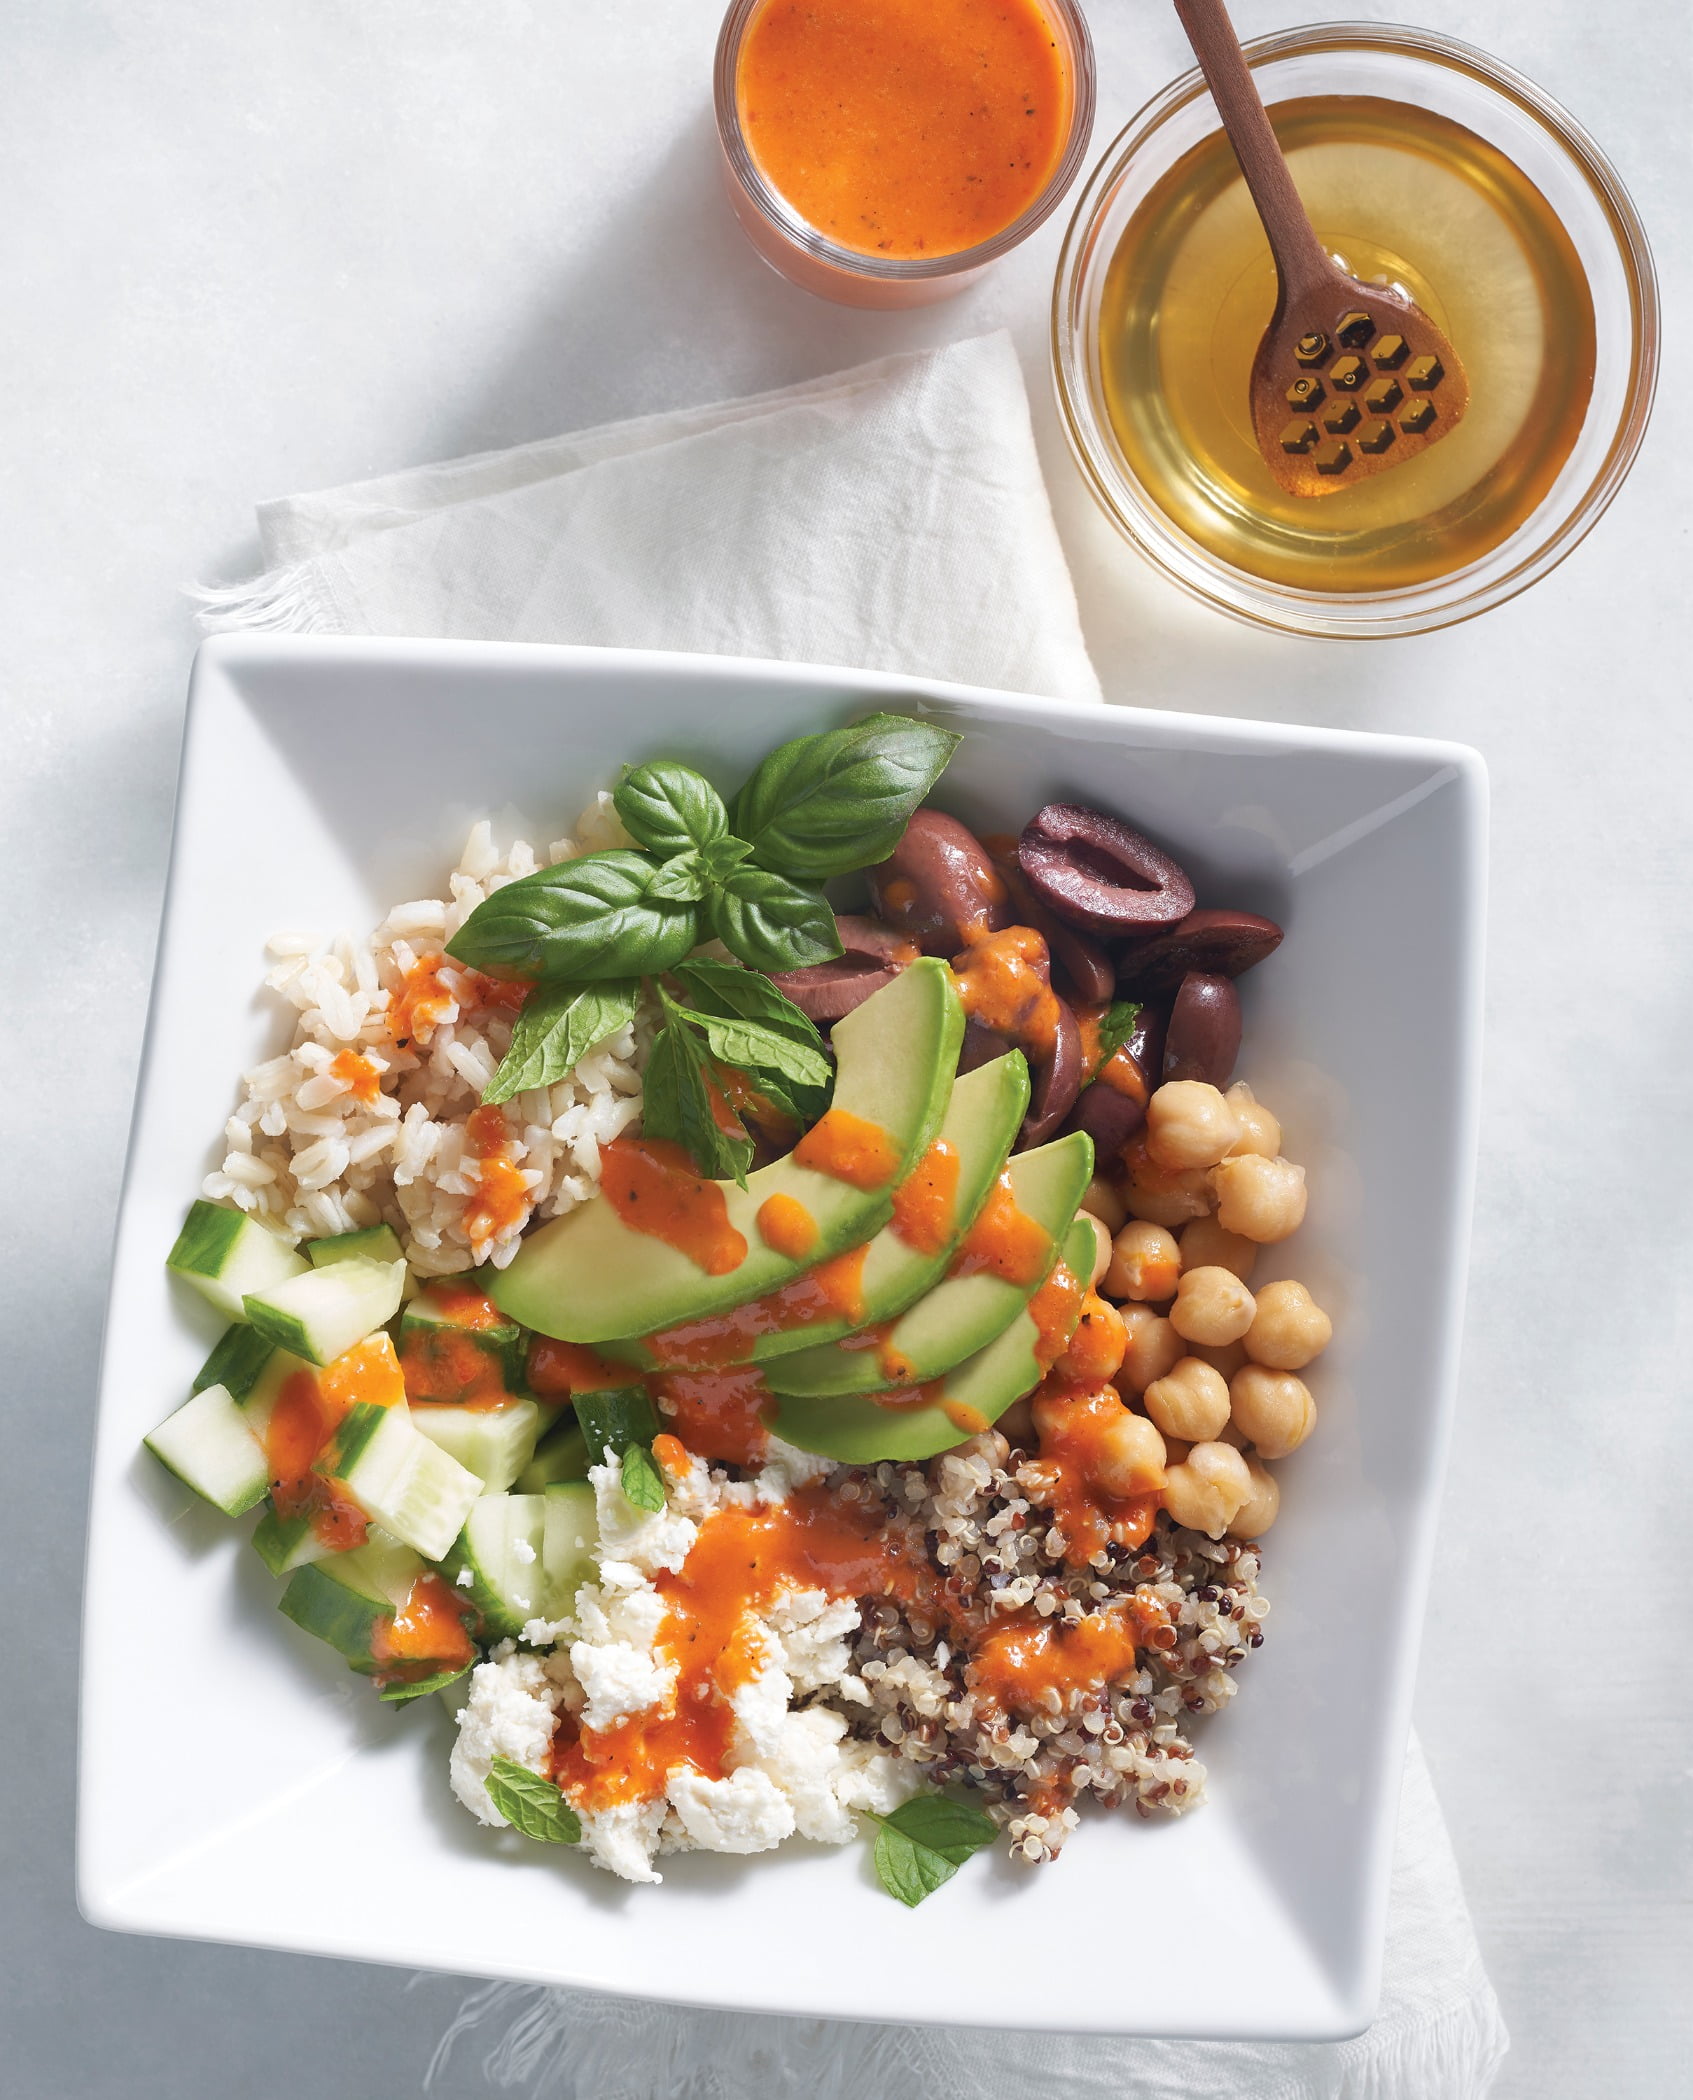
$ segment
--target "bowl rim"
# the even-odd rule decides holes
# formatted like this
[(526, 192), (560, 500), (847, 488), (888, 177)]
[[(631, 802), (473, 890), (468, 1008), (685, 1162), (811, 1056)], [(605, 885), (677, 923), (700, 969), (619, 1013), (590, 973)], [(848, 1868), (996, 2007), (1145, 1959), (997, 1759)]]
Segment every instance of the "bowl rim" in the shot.
[[(1660, 297), (1654, 260), (1642, 220), (1621, 177), (1591, 133), (1562, 104), (1512, 65), (1460, 39), (1404, 23), (1341, 20), (1268, 33), (1243, 44), (1250, 65), (1332, 52), (1377, 51), (1465, 74), (1512, 104), (1569, 157), (1603, 213), (1628, 283), (1632, 340), (1622, 411), (1592, 479), (1556, 529), (1511, 551), (1529, 533), (1536, 511), (1494, 548), (1445, 576), (1380, 592), (1325, 592), (1274, 583), (1228, 563), (1183, 532), (1147, 495), (1091, 409), (1086, 367), (1089, 349), (1076, 324), (1075, 305), (1093, 263), (1102, 214), (1133, 159), (1172, 116), (1209, 92), (1197, 65), (1183, 72), (1144, 102), (1100, 155), (1073, 208), (1055, 272), (1050, 331), (1051, 374), (1061, 428), (1089, 493), (1138, 553), (1189, 595), (1252, 626), (1323, 639), (1385, 639), (1457, 625), (1513, 598), (1555, 568), (1597, 524), (1624, 483), (1642, 444), (1655, 400), (1660, 361)], [(1503, 555), (1505, 563), (1472, 590), (1462, 587)]]

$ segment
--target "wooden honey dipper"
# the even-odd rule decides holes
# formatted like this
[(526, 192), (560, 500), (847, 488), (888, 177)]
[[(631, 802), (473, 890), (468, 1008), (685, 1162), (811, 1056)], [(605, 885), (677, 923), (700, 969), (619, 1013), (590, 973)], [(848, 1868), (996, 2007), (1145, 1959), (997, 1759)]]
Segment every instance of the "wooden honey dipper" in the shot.
[(1462, 364), (1447, 338), (1408, 296), (1352, 277), (1325, 251), (1299, 196), (1223, 0), (1174, 0), (1268, 238), (1279, 280), (1276, 307), (1255, 355), (1250, 384), (1252, 417), (1260, 451), (1280, 485), (1295, 496), (1325, 496), (1409, 460), (1449, 433), (1465, 413), (1470, 388)]

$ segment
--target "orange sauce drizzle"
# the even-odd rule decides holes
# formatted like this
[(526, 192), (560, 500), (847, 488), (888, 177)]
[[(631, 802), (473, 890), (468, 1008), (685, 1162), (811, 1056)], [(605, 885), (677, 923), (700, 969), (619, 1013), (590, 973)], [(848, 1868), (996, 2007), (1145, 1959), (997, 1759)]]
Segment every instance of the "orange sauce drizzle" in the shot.
[(1032, 1286), (1052, 1257), (1051, 1235), (1018, 1207), (1008, 1171), (1003, 1170), (967, 1234), (948, 1274), (957, 1277), (988, 1271), (1019, 1287)]
[(1051, 1055), (1059, 1026), (1059, 1000), (1041, 973), (1049, 958), (1046, 942), (1038, 932), (1028, 926), (1012, 925), (998, 932), (985, 933), (952, 963), (965, 1013), (983, 1027), (1017, 1042), (1038, 1063)]
[(755, 1217), (760, 1236), (771, 1249), (787, 1259), (798, 1261), (806, 1259), (815, 1249), (819, 1236), (819, 1228), (813, 1215), (795, 1198), (779, 1190), (761, 1204)]
[(718, 1368), (668, 1372), (654, 1376), (650, 1383), (657, 1409), (666, 1420), (673, 1438), (687, 1451), (714, 1462), (751, 1466), (761, 1463), (769, 1445), (764, 1412), (771, 1396), (758, 1366), (742, 1364)]
[(867, 1192), (885, 1187), (899, 1169), (899, 1154), (891, 1136), (883, 1127), (839, 1108), (831, 1108), (798, 1142), (791, 1156), (800, 1164)]
[(936, 1405), (944, 1388), (944, 1377), (938, 1377), (917, 1385), (895, 1386), (868, 1396), (874, 1405), (895, 1412), (906, 1412)]
[(1066, 1350), (1088, 1295), (1082, 1280), (1060, 1260), (1030, 1300), (1029, 1312), (1036, 1325), (1035, 1358), (1042, 1372), (1049, 1371)]
[(720, 1186), (699, 1176), (684, 1148), (670, 1140), (620, 1137), (603, 1147), (601, 1190), (622, 1222), (635, 1232), (664, 1241), (710, 1276), (729, 1274), (745, 1260), (749, 1248), (743, 1235), (730, 1223), (725, 1196)]
[(417, 1325), (403, 1337), (399, 1359), (409, 1400), (419, 1403), (444, 1403), (486, 1408), (503, 1404), (513, 1397), (506, 1387), (502, 1357), (476, 1341), (478, 1332), (510, 1333), (510, 1325), (486, 1296), (465, 1285), (434, 1284), (427, 1295), (456, 1321), (454, 1326)]
[(355, 1403), (391, 1406), (405, 1400), (404, 1382), (388, 1336), (383, 1332), (365, 1340), (321, 1371), (303, 1368), (286, 1378), (275, 1400), (265, 1436), (271, 1500), (279, 1518), (308, 1517), (315, 1537), (338, 1552), (364, 1544), (368, 1524), (362, 1512), (331, 1482), (313, 1470), (314, 1463)]
[(677, 1765), (690, 1767), (709, 1778), (722, 1778), (728, 1768), (736, 1726), (731, 1699), (758, 1668), (765, 1652), (749, 1621), (787, 1588), (821, 1589), (831, 1596), (875, 1596), (912, 1591), (922, 1571), (903, 1563), (878, 1514), (842, 1503), (819, 1486), (758, 1509), (725, 1507), (706, 1516), (682, 1570), (655, 1578), (668, 1610), (655, 1644), (661, 1657), (677, 1666), (676, 1690), (663, 1708), (634, 1714), (606, 1731), (581, 1730), (561, 1715), (552, 1753), (552, 1775), (578, 1805), (591, 1811), (656, 1797)]
[(862, 1275), (867, 1248), (862, 1244), (828, 1260), (763, 1297), (713, 1315), (662, 1330), (647, 1338), (647, 1345), (662, 1366), (698, 1370), (742, 1361), (761, 1337), (844, 1318), (856, 1328), (863, 1318)]
[(1144, 1106), (1148, 1096), (1146, 1077), (1130, 1052), (1127, 1043), (1120, 1044), (1107, 1059), (1101, 1060), (1101, 1025), (1108, 1008), (1104, 1005), (1091, 1005), (1075, 1010), (1081, 1038), (1085, 1071), (1090, 1076)]
[(343, 1049), (332, 1061), (329, 1067), (330, 1075), (343, 1081), (358, 1101), (365, 1103), (373, 1102), (377, 1098), (380, 1088), (380, 1076), (375, 1067), (368, 1059), (352, 1049)]
[(444, 954), (433, 952), (421, 956), (403, 979), (400, 990), (391, 999), (387, 1017), (387, 1032), (397, 1047), (426, 1046), (435, 1030), (455, 1009), (464, 1012), (497, 1008), (514, 1013), (521, 1010), (533, 987), (527, 980), (496, 979), (460, 965), (451, 965), (462, 986), (462, 995), (447, 984), (440, 973), (449, 964)]
[(1010, 1712), (1029, 1712), (1047, 1704), (1046, 1693), (1055, 1691), (1061, 1699), (1119, 1683), (1134, 1671), (1137, 1646), (1135, 1617), (1128, 1605), (1114, 1605), (1075, 1622), (1018, 1615), (986, 1632), (973, 1647), (967, 1670), (968, 1681)]
[(942, 1412), (953, 1426), (958, 1429), (963, 1437), (970, 1437), (981, 1434), (992, 1426), (987, 1416), (967, 1403), (954, 1399), (942, 1402)]
[(478, 1162), (478, 1191), (466, 1206), (465, 1227), (473, 1249), (478, 1250), (525, 1222), (532, 1205), (530, 1188), (522, 1171), (508, 1157), (510, 1134), (503, 1109), (492, 1104), (475, 1109), (466, 1124), (467, 1149)]
[(627, 1365), (603, 1357), (589, 1347), (539, 1335), (531, 1343), (526, 1366), (527, 1384), (538, 1399), (549, 1402), (564, 1402), (578, 1392), (608, 1390), (638, 1383), (638, 1375)]
[(1119, 1396), (1110, 1385), (1087, 1392), (1064, 1387), (1053, 1393), (1043, 1389), (1043, 1397), (1065, 1404), (1050, 1411), (1059, 1417), (1056, 1426), (1042, 1425), (1039, 1459), (1023, 1469), (1031, 1490), (1050, 1505), (1066, 1543), (1065, 1561), (1073, 1565), (1085, 1565), (1108, 1543), (1136, 1549), (1149, 1536), (1160, 1500), (1156, 1493), (1122, 1498), (1109, 1493), (1097, 1480), (1098, 1447), (1103, 1434), (1122, 1411)]
[[(476, 1650), (464, 1623), (462, 1602), (438, 1575), (428, 1572), (418, 1577), (391, 1621), (378, 1621), (373, 1631), (371, 1649), (373, 1661), (402, 1665), (399, 1671), (382, 1673), (393, 1681), (403, 1681), (407, 1675), (433, 1674), (436, 1669), (463, 1666), (473, 1660)], [(428, 1671), (406, 1671), (405, 1665), (428, 1664)]]
[(895, 1192), (892, 1230), (901, 1241), (920, 1253), (938, 1254), (946, 1247), (954, 1233), (960, 1165), (957, 1149), (945, 1138), (936, 1138)]
[(914, 1377), (914, 1364), (893, 1345), (892, 1336), (896, 1322), (890, 1321), (864, 1328), (841, 1339), (840, 1348), (849, 1351), (876, 1350), (879, 1373), (892, 1384), (906, 1384)]

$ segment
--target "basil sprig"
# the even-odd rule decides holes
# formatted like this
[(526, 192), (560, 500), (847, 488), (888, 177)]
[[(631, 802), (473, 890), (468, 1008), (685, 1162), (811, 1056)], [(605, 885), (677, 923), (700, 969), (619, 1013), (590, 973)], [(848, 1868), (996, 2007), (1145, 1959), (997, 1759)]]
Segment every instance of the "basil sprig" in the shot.
[(574, 1844), (581, 1842), (580, 1819), (553, 1782), (510, 1759), (500, 1756), (493, 1759), (484, 1784), (490, 1800), (507, 1822), (524, 1835), (542, 1842)]
[(679, 761), (660, 759), (630, 769), (613, 793), (613, 804), (628, 833), (643, 846), (665, 859), (724, 839), (730, 829), (726, 809), (717, 791), (703, 775)]
[(744, 1188), (754, 1150), (753, 1142), (735, 1119), (729, 1128), (718, 1118), (717, 1103), (722, 1098), (712, 1079), (707, 1042), (684, 1011), (660, 991), (664, 1024), (655, 1038), (644, 1077), (643, 1135), (677, 1143), (687, 1152), (705, 1179), (733, 1179)]
[(941, 1794), (916, 1795), (883, 1817), (878, 1815), (873, 1864), (883, 1888), (909, 1907), (914, 1907), (946, 1882), (976, 1852), (993, 1841), (997, 1828), (988, 1814)]
[(543, 869), (505, 885), (476, 908), (448, 945), (448, 953), (473, 968), (539, 979), (548, 984), (597, 982), (657, 972), (682, 958), (699, 942), (698, 915), (694, 902), (654, 896), (653, 887), (664, 864), (648, 854), (627, 849), (613, 849)]
[(735, 797), (730, 820), (736, 833), (749, 842), (756, 863), (789, 876), (815, 881), (875, 864), (891, 855), (908, 821), (941, 774), (961, 740), (957, 734), (906, 716), (879, 712), (841, 729), (792, 740), (769, 755)]

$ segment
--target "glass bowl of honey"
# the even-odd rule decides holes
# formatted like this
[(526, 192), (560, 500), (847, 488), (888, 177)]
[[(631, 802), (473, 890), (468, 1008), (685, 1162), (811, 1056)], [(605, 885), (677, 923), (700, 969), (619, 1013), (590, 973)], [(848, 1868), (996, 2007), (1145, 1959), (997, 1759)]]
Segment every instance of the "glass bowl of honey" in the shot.
[(1452, 340), (1469, 374), (1472, 402), (1462, 425), (1402, 467), (1317, 499), (1283, 492), (1256, 446), (1248, 387), (1254, 352), (1276, 302), (1271, 252), (1201, 75), (1187, 73), (1145, 106), (1107, 152), (1079, 201), (1061, 255), (1054, 300), (1053, 359), (1062, 421), (1088, 484), (1121, 531), (1175, 580), (1205, 601), (1253, 622), (1303, 634), (1363, 638), (1420, 632), (1458, 622), (1507, 599), (1549, 571), (1594, 524), (1626, 476), (1648, 423), (1658, 361), (1657, 289), (1645, 232), (1615, 170), (1573, 119), (1527, 80), (1488, 55), (1430, 32), (1378, 25), (1329, 24), (1257, 39), (1245, 51), (1319, 238), (1354, 276), (1404, 290)]
[(850, 306), (897, 308), (930, 303), (961, 290), (1046, 220), (1080, 174), (1091, 136), (1095, 102), (1094, 56), (1086, 21), (1076, 0), (731, 0), (718, 39), (713, 86), (722, 170), (732, 206), (754, 248), (778, 273), (811, 292)]

